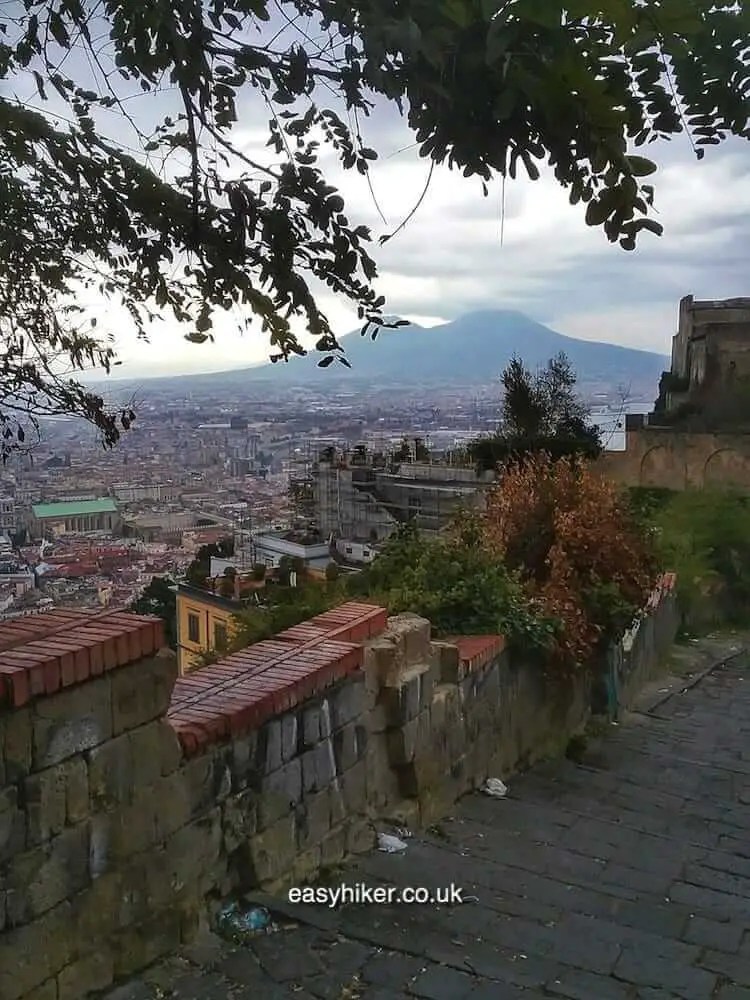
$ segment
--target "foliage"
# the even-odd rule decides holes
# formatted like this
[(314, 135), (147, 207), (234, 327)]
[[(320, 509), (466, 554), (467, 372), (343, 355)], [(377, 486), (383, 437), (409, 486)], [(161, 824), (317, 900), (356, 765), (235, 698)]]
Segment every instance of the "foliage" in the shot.
[(203, 587), (210, 573), (210, 566), (211, 558), (231, 558), (234, 552), (234, 541), (230, 536), (217, 542), (202, 546), (197, 551), (195, 557), (186, 570), (185, 580), (190, 586)]
[(676, 495), (676, 491), (668, 488), (656, 487), (629, 487), (622, 492), (631, 516), (635, 519), (645, 528), (653, 528), (655, 519), (661, 511), (665, 509)]
[[(586, 222), (632, 250), (640, 230), (662, 231), (651, 215), (653, 163), (630, 148), (688, 131), (697, 155), (732, 134), (748, 137), (747, 50), (750, 16), (741, 3), (665, 0), (583, 2), (435, 0), (345, 2), (341, 0), (177, 0), (158, 4), (129, 0), (101, 5), (30, 1), (5, 7), (0, 18), (0, 190), (4, 227), (0, 263), (0, 330), (6, 351), (0, 381), (0, 432), (4, 453), (23, 442), (22, 419), (32, 412), (74, 413), (90, 419), (110, 446), (133, 421), (132, 406), (114, 412), (100, 395), (82, 386), (75, 374), (89, 364), (109, 369), (115, 361), (108, 330), (100, 335), (80, 303), (100, 293), (124, 305), (135, 330), (145, 336), (154, 317), (172, 313), (194, 343), (212, 339), (215, 314), (239, 306), (243, 324), (256, 317), (278, 360), (303, 352), (289, 324), (297, 317), (315, 339), (324, 366), (344, 357), (314, 294), (322, 284), (352, 302), (364, 324), (376, 332), (384, 317), (366, 228), (348, 220), (343, 199), (324, 175), (324, 157), (333, 153), (344, 167), (366, 176), (378, 153), (362, 143), (363, 122), (377, 98), (392, 102), (404, 113), (423, 158), (480, 178), (486, 192), (496, 176), (515, 177), (520, 164), (533, 180), (545, 160), (574, 203), (586, 203)], [(271, 161), (255, 162), (243, 147), (235, 126), (247, 118), (248, 101), (267, 111)], [(139, 91), (152, 98), (169, 87), (178, 106), (148, 135), (130, 110)]]
[(721, 594), (722, 615), (726, 621), (747, 624), (750, 603), (750, 496), (730, 489), (702, 489), (674, 493), (666, 504), (652, 511), (651, 520), (656, 529), (663, 563), (675, 571), (677, 576), (677, 590), (684, 613), (688, 619), (701, 616), (701, 605), (711, 592)]
[(562, 663), (571, 667), (586, 662), (603, 643), (620, 637), (644, 604), (656, 578), (658, 566), (655, 549), (648, 533), (641, 529), (616, 486), (593, 471), (589, 464), (569, 457), (555, 462), (549, 455), (540, 454), (505, 469), (502, 482), (488, 491), (482, 522), (482, 538), (488, 552), (505, 563), (509, 570), (518, 572), (529, 595), (537, 601), (546, 614), (563, 622), (555, 649)]
[(130, 605), (129, 610), (135, 614), (152, 615), (161, 618), (164, 623), (165, 641), (170, 648), (175, 649), (177, 644), (176, 601), (175, 592), (171, 589), (175, 584), (171, 578), (154, 576), (138, 598)]
[(268, 603), (259, 607), (248, 607), (237, 613), (235, 620), (238, 626), (236, 636), (229, 644), (228, 653), (243, 648), (253, 643), (269, 638), (285, 630), (323, 613), (342, 601), (344, 597), (337, 588), (329, 588), (313, 583), (304, 583), (296, 588), (274, 587), (268, 596)]
[(332, 583), (338, 580), (341, 574), (340, 569), (337, 563), (331, 561), (326, 565), (325, 575), (326, 581)]
[(562, 353), (550, 360), (545, 367), (533, 373), (516, 357), (512, 358), (500, 377), (504, 392), (498, 429), (494, 435), (481, 437), (469, 445), (470, 454), (481, 469), (488, 470), (542, 451), (556, 459), (577, 455), (592, 459), (602, 452), (600, 430), (590, 419), (589, 410), (576, 394), (577, 377), (567, 357)]
[(391, 613), (411, 612), (429, 619), (437, 636), (480, 633), (503, 634), (510, 643), (523, 642), (526, 650), (541, 649), (550, 646), (556, 623), (538, 614), (525, 596), (517, 578), (483, 549), (476, 521), (466, 514), (456, 522), (450, 536), (425, 538), (410, 524), (401, 527), (370, 566), (352, 582), (349, 591), (367, 595), (386, 605)]

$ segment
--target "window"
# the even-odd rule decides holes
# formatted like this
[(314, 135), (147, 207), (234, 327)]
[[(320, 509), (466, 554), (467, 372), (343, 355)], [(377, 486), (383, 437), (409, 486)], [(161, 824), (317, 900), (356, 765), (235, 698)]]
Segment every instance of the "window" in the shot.
[(190, 642), (196, 643), (200, 643), (200, 624), (198, 615), (193, 613), (188, 613), (188, 638)]
[(228, 637), (226, 624), (216, 621), (218, 622), (214, 622), (214, 649), (221, 651), (227, 649)]

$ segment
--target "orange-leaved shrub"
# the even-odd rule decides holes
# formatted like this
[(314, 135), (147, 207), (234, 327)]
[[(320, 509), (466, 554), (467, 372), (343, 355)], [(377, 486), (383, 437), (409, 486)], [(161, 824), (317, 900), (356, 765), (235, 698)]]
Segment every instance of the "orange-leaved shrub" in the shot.
[(480, 526), (485, 546), (512, 570), (518, 570), (528, 594), (542, 613), (559, 621), (555, 650), (558, 662), (572, 666), (586, 662), (601, 644), (623, 634), (646, 601), (658, 573), (657, 551), (649, 535), (634, 519), (618, 487), (593, 469), (590, 463), (576, 458), (554, 459), (542, 452), (502, 468), (498, 484), (488, 492)]

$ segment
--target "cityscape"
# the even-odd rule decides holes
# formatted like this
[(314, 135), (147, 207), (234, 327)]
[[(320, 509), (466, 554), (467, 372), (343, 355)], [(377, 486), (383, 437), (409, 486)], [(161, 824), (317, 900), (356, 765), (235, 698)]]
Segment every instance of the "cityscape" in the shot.
[[(403, 388), (368, 388), (335, 383), (323, 393), (304, 386), (251, 386), (251, 394), (215, 376), (208, 388), (186, 391), (180, 378), (139, 383), (136, 395), (137, 420), (113, 450), (104, 450), (93, 431), (74, 418), (42, 422), (41, 439), (27, 455), (13, 456), (2, 472), (0, 608), (5, 619), (54, 608), (129, 607), (155, 575), (179, 579), (200, 547), (231, 536), (243, 565), (275, 565), (285, 553), (325, 565), (332, 556), (352, 566), (366, 562), (400, 519), (417, 514), (420, 525), (430, 531), (446, 521), (453, 507), (481, 486), (462, 456), (464, 445), (497, 427), (500, 393), (497, 381), (484, 386), (410, 387), (406, 403)], [(590, 385), (590, 400), (608, 448), (622, 447), (623, 410), (648, 410), (647, 397), (620, 399), (616, 385)], [(315, 555), (295, 542), (271, 551), (271, 540), (303, 536), (316, 538)], [(376, 465), (370, 482), (352, 486), (352, 470), (367, 463)], [(333, 496), (332, 476), (337, 476), (337, 496)]]

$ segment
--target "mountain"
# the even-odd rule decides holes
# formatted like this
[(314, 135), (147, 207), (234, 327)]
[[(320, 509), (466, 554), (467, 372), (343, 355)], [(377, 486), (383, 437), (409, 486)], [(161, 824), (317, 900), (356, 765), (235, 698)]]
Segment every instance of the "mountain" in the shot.
[(448, 323), (428, 329), (412, 325), (393, 330), (381, 329), (375, 341), (356, 332), (341, 337), (340, 342), (352, 367), (348, 370), (336, 363), (324, 370), (318, 367), (319, 353), (293, 359), (288, 363), (268, 364), (245, 370), (248, 379), (270, 379), (287, 385), (307, 383), (311, 379), (351, 378), (390, 383), (418, 383), (433, 382), (467, 384), (487, 384), (497, 378), (513, 355), (519, 355), (531, 369), (542, 365), (561, 351), (565, 352), (581, 380), (599, 379), (624, 383), (645, 380), (656, 382), (668, 363), (667, 358), (654, 353), (598, 342), (584, 341), (562, 335), (516, 311), (490, 310), (468, 314)]

